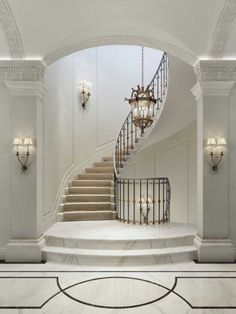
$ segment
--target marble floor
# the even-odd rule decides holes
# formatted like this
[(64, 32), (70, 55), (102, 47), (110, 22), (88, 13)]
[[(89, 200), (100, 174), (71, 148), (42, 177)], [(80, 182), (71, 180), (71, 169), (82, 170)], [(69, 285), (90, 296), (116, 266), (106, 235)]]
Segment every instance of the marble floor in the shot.
[(130, 314), (183, 313), (236, 313), (236, 264), (197, 264), (193, 262), (143, 267), (90, 267), (49, 263), (43, 264), (0, 264), (0, 314), (35, 314), (39, 313), (60, 314), (88, 314), (98, 313), (107, 314), (126, 313)]

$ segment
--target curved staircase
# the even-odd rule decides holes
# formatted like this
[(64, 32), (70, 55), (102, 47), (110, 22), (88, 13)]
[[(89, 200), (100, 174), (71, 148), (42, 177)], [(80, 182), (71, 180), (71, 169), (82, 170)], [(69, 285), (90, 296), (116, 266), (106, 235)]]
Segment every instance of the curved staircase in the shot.
[(85, 169), (85, 173), (76, 176), (78, 177), (70, 182), (68, 188), (66, 188), (58, 216), (58, 221), (73, 221), (96, 220), (109, 220), (116, 219), (117, 215), (114, 202), (114, 182), (113, 173), (114, 171), (113, 166), (112, 157), (104, 157), (101, 162), (95, 162), (93, 166)]
[[(150, 265), (190, 261), (196, 257), (196, 249), (193, 245), (193, 241), (196, 231), (194, 227), (183, 224), (170, 224), (170, 198), (171, 194), (169, 178), (125, 178), (123, 170), (142, 146), (159, 119), (166, 100), (168, 84), (168, 55), (164, 53), (160, 64), (150, 84), (156, 92), (155, 96), (157, 100), (153, 113), (153, 124), (143, 132), (133, 124), (133, 115), (132, 110), (122, 126), (116, 140), (113, 157), (104, 157), (101, 162), (97, 162), (91, 167), (71, 181), (65, 191), (58, 218), (59, 222), (50, 228), (45, 234), (46, 245), (43, 249), (43, 259), (48, 261), (81, 265), (122, 266), (139, 265)], [(103, 221), (115, 219), (121, 222), (128, 222), (122, 224), (116, 221)], [(150, 224), (148, 227), (141, 224)]]

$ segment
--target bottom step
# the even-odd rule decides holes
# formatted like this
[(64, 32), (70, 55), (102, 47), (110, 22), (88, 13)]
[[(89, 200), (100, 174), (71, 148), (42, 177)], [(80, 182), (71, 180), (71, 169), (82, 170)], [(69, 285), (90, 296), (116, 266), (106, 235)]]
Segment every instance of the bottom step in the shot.
[(48, 247), (46, 246), (43, 250), (43, 259), (46, 261), (50, 261), (60, 263), (64, 263), (84, 265), (114, 266), (144, 265), (151, 265), (191, 261), (196, 258), (196, 248), (193, 246), (188, 246), (169, 248), (154, 249), (132, 250), (108, 250), (74, 249), (62, 247)]
[(68, 211), (63, 213), (59, 213), (58, 215), (59, 221), (83, 221), (102, 220), (113, 220), (117, 218), (117, 212), (115, 211), (110, 211), (107, 210), (103, 211), (78, 211), (80, 212), (74, 211)]

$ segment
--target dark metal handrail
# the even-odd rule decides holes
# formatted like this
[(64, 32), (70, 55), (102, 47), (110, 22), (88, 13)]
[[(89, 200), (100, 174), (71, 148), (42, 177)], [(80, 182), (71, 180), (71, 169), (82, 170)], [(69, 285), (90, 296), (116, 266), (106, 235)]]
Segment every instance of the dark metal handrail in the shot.
[(148, 223), (156, 224), (165, 223), (170, 221), (170, 208), (171, 186), (168, 178), (164, 177), (162, 178), (117, 178), (115, 187), (116, 203), (116, 208), (119, 221), (129, 223), (150, 224)]
[[(113, 156), (115, 184), (115, 197), (116, 207), (119, 221), (136, 223), (138, 221), (140, 224), (144, 223), (148, 224), (150, 215), (152, 214), (152, 223), (168, 222), (170, 218), (170, 200), (171, 192), (170, 183), (168, 178), (124, 178), (120, 177), (120, 171), (131, 152), (134, 150), (138, 142), (144, 135), (138, 127), (133, 124), (133, 112), (130, 111), (121, 128), (116, 139)], [(157, 100), (153, 112), (153, 120), (157, 120), (163, 107), (168, 85), (168, 57), (166, 53), (164, 53), (157, 70), (152, 79), (149, 85), (154, 91), (154, 95)], [(150, 192), (149, 186), (152, 185), (152, 199), (151, 203), (148, 201)], [(146, 201), (142, 201), (143, 197), (142, 192), (145, 188), (146, 194)], [(134, 193), (132, 200), (132, 205), (130, 202), (130, 192)], [(138, 211), (139, 219), (137, 220), (137, 203), (139, 207)], [(139, 184), (139, 194), (136, 190), (136, 185)], [(132, 208), (132, 216), (130, 210), (131, 206)], [(157, 210), (155, 209), (157, 201)]]
[[(123, 168), (124, 163), (127, 159), (128, 156), (138, 142), (138, 141), (143, 135), (141, 131), (138, 127), (133, 124), (133, 113), (134, 112), (130, 111), (121, 128), (116, 139), (116, 142), (113, 155), (114, 169), (116, 178), (120, 174), (120, 169)], [(154, 95), (157, 100), (153, 112), (153, 119), (158, 116), (158, 114), (163, 105), (163, 101), (166, 94), (167, 87), (168, 81), (168, 57), (166, 53), (164, 53), (161, 60), (158, 68), (149, 85), (154, 91)]]

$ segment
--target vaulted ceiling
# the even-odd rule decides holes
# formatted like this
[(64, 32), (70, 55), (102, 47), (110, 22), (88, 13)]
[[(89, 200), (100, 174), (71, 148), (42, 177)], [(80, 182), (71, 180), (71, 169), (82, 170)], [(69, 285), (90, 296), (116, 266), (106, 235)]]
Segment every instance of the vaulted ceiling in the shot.
[(80, 49), (103, 44), (140, 44), (164, 50), (192, 64), (196, 62), (197, 58), (236, 58), (236, 44), (234, 39), (236, 34), (236, 22), (234, 22), (236, 11), (236, 0), (150, 0), (146, 1), (138, 0), (27, 0), (0, 0), (0, 58), (33, 59), (42, 59), (49, 64), (65, 55)]

